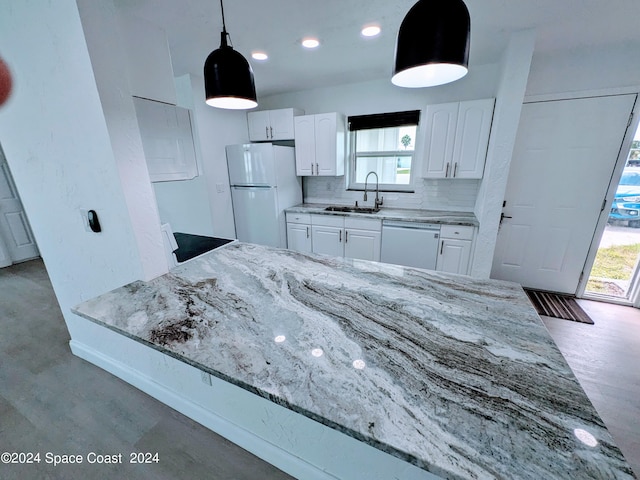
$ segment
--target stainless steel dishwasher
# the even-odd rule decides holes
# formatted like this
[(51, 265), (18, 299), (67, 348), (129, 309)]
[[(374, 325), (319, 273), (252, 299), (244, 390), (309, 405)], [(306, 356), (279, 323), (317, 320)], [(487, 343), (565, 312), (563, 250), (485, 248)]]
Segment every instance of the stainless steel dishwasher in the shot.
[(415, 222), (384, 220), (382, 224), (381, 257), (382, 262), (435, 270), (438, 252), (440, 231), (440, 224), (434, 224)]

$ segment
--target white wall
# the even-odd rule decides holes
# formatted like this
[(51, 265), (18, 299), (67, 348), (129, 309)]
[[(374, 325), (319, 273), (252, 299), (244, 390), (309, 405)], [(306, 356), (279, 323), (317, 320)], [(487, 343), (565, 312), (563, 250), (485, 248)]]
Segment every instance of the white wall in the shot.
[(190, 110), (191, 114), (192, 127), (198, 172), (198, 176), (190, 180), (157, 182), (152, 183), (155, 192), (160, 216), (162, 223), (170, 223), (174, 232), (180, 232), (208, 236), (214, 235), (213, 221), (207, 184), (204, 172), (203, 161), (197, 133), (197, 118), (194, 111), (194, 100), (190, 75), (186, 75), (175, 79), (176, 93), (175, 91), (177, 105)]
[(194, 139), (199, 172), (199, 176), (191, 180), (170, 182), (157, 182), (153, 184), (162, 221), (171, 223), (173, 231), (235, 239), (235, 231), (226, 160), (225, 145), (248, 142), (248, 133), (245, 112), (215, 109), (205, 104), (204, 82), (203, 78), (190, 75), (185, 75), (175, 79), (178, 105), (191, 110), (192, 116)]
[[(77, 6), (75, 0), (7, 0), (0, 3), (0, 43), (3, 57), (12, 69), (15, 85), (11, 98), (0, 110), (0, 140), (72, 337), (77, 332), (74, 317), (69, 310), (73, 305), (144, 276), (142, 255), (121, 181), (121, 173), (116, 159), (93, 71)], [(80, 213), (81, 209), (96, 209), (104, 231), (98, 234), (87, 231)]]
[(482, 278), (488, 278), (490, 274), (506, 186), (516, 136), (535, 43), (535, 30), (526, 30), (512, 34), (508, 46), (503, 55), (502, 72), (499, 83), (493, 122), (484, 174), (478, 194), (474, 211), (479, 222), (479, 227), (475, 242), (475, 248), (470, 275)]
[(225, 238), (236, 238), (226, 158), (225, 145), (248, 143), (248, 131), (245, 111), (224, 110), (211, 107), (205, 104), (204, 80), (200, 77), (191, 76), (191, 84), (193, 95), (193, 110), (196, 123), (196, 145), (200, 147), (204, 177), (211, 211), (214, 236)]
[(624, 43), (553, 52), (544, 54), (535, 53), (533, 58), (526, 92), (527, 96), (555, 94), (565, 94), (566, 99), (584, 92), (590, 92), (605, 89), (621, 89), (637, 91), (640, 84), (640, 44)]
[[(336, 111), (346, 115), (354, 115), (422, 109), (428, 104), (495, 97), (501, 66), (496, 64), (479, 66), (471, 69), (468, 75), (459, 81), (438, 87), (422, 89), (409, 89), (396, 87), (387, 79), (308, 90), (259, 98), (259, 109), (294, 107), (301, 108), (308, 114)], [(384, 193), (385, 206), (405, 208), (439, 209), (461, 211), (472, 211), (476, 200), (479, 184), (476, 180), (453, 181), (449, 180), (427, 180), (416, 178), (415, 193)], [(350, 204), (357, 200), (362, 201), (362, 192), (346, 191), (345, 177), (305, 177), (303, 181), (305, 201), (315, 203), (339, 203)], [(421, 160), (420, 146), (421, 132), (417, 140), (416, 164)]]
[(122, 190), (124, 194), (142, 266), (142, 279), (148, 280), (168, 272), (157, 206), (145, 158), (134, 105), (128, 80), (126, 57), (125, 53), (127, 46), (120, 31), (120, 22), (112, 0), (97, 2), (90, 0), (78, 0), (77, 3), (94, 74), (94, 78), (97, 85)]

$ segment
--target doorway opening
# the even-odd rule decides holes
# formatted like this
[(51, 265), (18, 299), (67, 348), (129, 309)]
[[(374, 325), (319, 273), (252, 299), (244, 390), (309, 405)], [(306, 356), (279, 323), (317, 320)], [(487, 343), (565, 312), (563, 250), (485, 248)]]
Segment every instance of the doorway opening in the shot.
[(638, 286), (640, 251), (640, 125), (634, 137), (621, 178), (618, 184), (606, 226), (601, 239), (585, 290), (585, 297), (595, 299), (625, 303), (632, 303)]

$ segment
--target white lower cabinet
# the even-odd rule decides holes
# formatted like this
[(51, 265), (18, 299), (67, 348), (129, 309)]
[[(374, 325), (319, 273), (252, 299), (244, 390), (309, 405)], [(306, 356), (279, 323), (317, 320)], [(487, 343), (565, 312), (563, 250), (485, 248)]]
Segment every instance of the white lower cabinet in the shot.
[[(381, 261), (381, 239), (382, 223), (380, 219), (332, 215), (286, 213), (287, 229), (287, 245), (289, 249), (304, 252), (309, 252), (364, 260)], [(475, 227), (464, 226), (441, 225), (436, 270), (449, 273), (468, 274), (475, 231)]]
[(344, 256), (343, 229), (342, 227), (337, 227), (321, 225), (312, 225), (312, 252), (317, 253), (338, 256)]
[(317, 253), (343, 257), (376, 261), (380, 261), (381, 225), (381, 220), (327, 215), (292, 214), (287, 212), (287, 234), (288, 248), (293, 250)]
[(379, 231), (345, 228), (344, 256), (350, 258), (376, 261), (380, 261), (381, 239), (381, 232)]
[(312, 231), (312, 249), (314, 253), (326, 254), (351, 258), (376, 261), (380, 261), (381, 224), (381, 220), (350, 217), (319, 215), (311, 215)]
[(306, 214), (294, 214), (286, 213), (287, 233), (287, 247), (292, 250), (303, 252), (312, 252), (311, 225), (310, 215)]
[(442, 225), (440, 235), (440, 246), (437, 261), (436, 270), (450, 273), (463, 274), (468, 274), (475, 228), (470, 226), (460, 226)]

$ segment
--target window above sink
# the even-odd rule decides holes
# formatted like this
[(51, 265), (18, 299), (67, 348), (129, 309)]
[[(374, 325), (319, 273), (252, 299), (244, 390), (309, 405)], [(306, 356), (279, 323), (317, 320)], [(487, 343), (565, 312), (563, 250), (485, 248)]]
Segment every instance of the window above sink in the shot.
[(379, 175), (379, 191), (413, 191), (412, 167), (414, 167), (414, 153), (420, 113), (419, 111), (399, 112), (349, 117), (350, 142), (349, 161), (349, 180), (348, 189), (353, 190), (365, 190), (365, 179), (368, 173), (372, 171)]

